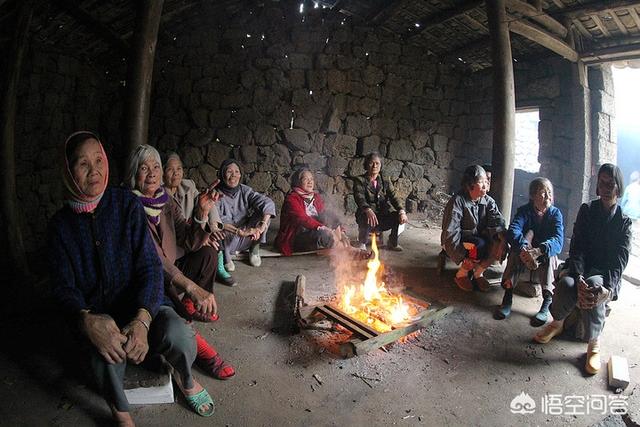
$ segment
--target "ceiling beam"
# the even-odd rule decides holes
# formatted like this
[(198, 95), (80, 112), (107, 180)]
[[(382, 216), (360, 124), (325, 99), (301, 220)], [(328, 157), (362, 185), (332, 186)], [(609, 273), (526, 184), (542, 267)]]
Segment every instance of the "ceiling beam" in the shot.
[(483, 5), (484, 1), (482, 0), (468, 0), (455, 7), (440, 11), (421, 18), (417, 21), (418, 27), (417, 27), (404, 36), (407, 38), (411, 38), (430, 28), (444, 23)]
[(371, 13), (366, 20), (372, 25), (381, 25), (388, 19), (392, 16), (397, 9), (399, 9), (404, 2), (404, 0), (385, 0), (378, 9)]
[(611, 35), (605, 25), (597, 14), (595, 14), (590, 16), (590, 17), (594, 22), (598, 28), (605, 37), (610, 37)]
[(54, 0), (54, 3), (59, 7), (63, 9), (80, 24), (93, 33), (105, 41), (110, 45), (119, 51), (119, 53), (128, 56), (129, 52), (129, 45), (122, 39), (110, 28), (105, 24), (95, 18), (90, 14), (69, 0)]
[(564, 39), (567, 35), (568, 31), (564, 25), (546, 13), (539, 10), (534, 6), (521, 0), (507, 0), (506, 5), (507, 9), (512, 12), (516, 12), (538, 23)]
[(635, 43), (622, 46), (607, 47), (598, 49), (595, 49), (582, 53), (579, 58), (587, 64), (593, 64), (623, 60), (636, 59), (640, 57), (640, 43)]
[(596, 0), (591, 2), (557, 10), (553, 15), (556, 16), (566, 16), (575, 19), (583, 15), (588, 15), (597, 14), (609, 10), (613, 11), (621, 9), (627, 9), (640, 6), (640, 0), (616, 0), (608, 1)]
[(571, 62), (577, 62), (579, 55), (574, 49), (561, 39), (533, 24), (520, 20), (514, 20), (508, 23), (510, 31), (520, 35), (560, 55)]
[(610, 11), (610, 15), (620, 30), (624, 35), (628, 35), (628, 31), (626, 27), (622, 21), (621, 21), (616, 12), (617, 11)]

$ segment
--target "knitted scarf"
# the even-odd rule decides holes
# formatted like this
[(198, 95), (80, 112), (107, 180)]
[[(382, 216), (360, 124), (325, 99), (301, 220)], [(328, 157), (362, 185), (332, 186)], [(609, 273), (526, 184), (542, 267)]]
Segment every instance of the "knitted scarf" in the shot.
[(314, 198), (316, 193), (312, 191), (308, 192), (301, 188), (301, 187), (296, 186), (294, 187), (293, 188), (293, 192), (294, 191), (298, 194), (304, 199), (308, 202), (311, 202)]
[[(97, 136), (93, 133), (88, 131), (79, 131), (71, 134), (66, 140), (63, 146), (63, 156), (65, 160), (62, 172), (63, 180), (65, 187), (65, 198), (64, 203), (68, 205), (74, 213), (83, 213), (92, 212), (96, 208), (104, 194), (108, 183), (109, 171), (108, 159), (101, 142)], [(96, 197), (91, 197), (83, 193), (79, 187), (73, 176), (70, 165), (70, 159), (67, 157), (66, 150), (68, 144), (71, 139), (80, 134), (87, 134), (87, 136), (98, 141), (102, 154), (105, 166), (103, 172), (103, 183), (101, 193)]]
[(160, 187), (155, 193), (154, 197), (145, 197), (140, 191), (136, 189), (132, 190), (134, 194), (138, 196), (144, 207), (145, 212), (150, 222), (154, 224), (154, 225), (158, 225), (160, 221), (160, 214), (164, 206), (167, 202), (169, 198), (168, 194), (163, 187)]

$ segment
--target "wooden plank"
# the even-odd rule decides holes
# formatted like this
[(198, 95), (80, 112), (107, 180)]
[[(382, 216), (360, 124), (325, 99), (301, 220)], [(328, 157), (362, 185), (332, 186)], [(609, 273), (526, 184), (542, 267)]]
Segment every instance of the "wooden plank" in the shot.
[(592, 50), (582, 53), (580, 59), (587, 64), (593, 64), (611, 61), (636, 59), (640, 53), (640, 43), (634, 43), (622, 46), (615, 46)]
[(633, 8), (639, 6), (640, 6), (640, 0), (617, 0), (609, 1), (595, 0), (586, 4), (578, 4), (574, 6), (558, 10), (553, 16), (566, 16), (575, 19), (583, 16), (596, 14), (608, 10), (616, 10)]
[(433, 322), (442, 318), (453, 311), (453, 307), (445, 307), (441, 308), (436, 308), (427, 310), (420, 320), (404, 327), (396, 329), (386, 333), (381, 334), (376, 337), (370, 338), (366, 340), (353, 342), (352, 345), (354, 354), (361, 355), (393, 342), (407, 335), (427, 326)]
[(506, 3), (507, 9), (513, 12), (516, 12), (542, 25), (550, 31), (564, 39), (567, 35), (568, 31), (564, 25), (546, 13), (539, 10), (535, 7), (521, 0), (507, 0)]
[(592, 15), (591, 18), (602, 33), (605, 37), (610, 37), (611, 35), (605, 25), (599, 17), (598, 15)]
[(339, 323), (347, 329), (366, 338), (372, 338), (378, 335), (378, 332), (366, 325), (350, 317), (339, 310), (327, 305), (316, 306), (316, 310), (335, 321)]
[(616, 12), (617, 11), (609, 11), (609, 13), (612, 18), (621, 32), (626, 35), (628, 35), (628, 31), (626, 27), (622, 21), (621, 21)]
[(593, 39), (593, 36), (585, 27), (579, 19), (573, 19), (572, 22), (583, 36), (589, 39)]
[(544, 47), (560, 55), (571, 62), (576, 62), (579, 56), (577, 52), (566, 43), (564, 41), (532, 24), (517, 20), (509, 22), (509, 30), (539, 44)]
[(640, 16), (639, 16), (637, 11), (633, 8), (629, 8), (629, 13), (633, 20), (639, 31), (640, 29)]
[(450, 20), (460, 16), (468, 12), (481, 6), (485, 2), (482, 0), (468, 0), (455, 7), (448, 9), (420, 18), (417, 22), (420, 26), (409, 33), (405, 34), (405, 38), (412, 38), (418, 35), (424, 31), (433, 27), (444, 23)]

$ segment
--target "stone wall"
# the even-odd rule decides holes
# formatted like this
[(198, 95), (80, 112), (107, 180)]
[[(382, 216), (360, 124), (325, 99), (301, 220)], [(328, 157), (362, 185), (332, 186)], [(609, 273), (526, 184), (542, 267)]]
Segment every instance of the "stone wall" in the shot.
[(186, 167), (186, 174), (201, 185), (214, 179), (221, 161), (230, 156), (240, 160), (244, 166), (245, 182), (257, 190), (268, 193), (280, 207), (290, 186), (288, 179), (294, 165), (305, 163), (317, 171), (316, 185), (339, 210), (354, 212), (355, 205), (351, 191), (352, 177), (363, 173), (362, 157), (372, 151), (379, 151), (384, 158), (383, 172), (390, 176), (410, 209), (427, 206), (433, 195), (447, 186), (453, 158), (452, 150), (464, 136), (458, 118), (468, 111), (460, 90), (461, 76), (452, 69), (438, 64), (421, 49), (408, 45), (392, 35), (320, 8), (299, 14), (298, 3), (284, 2), (274, 5), (266, 2), (264, 7), (241, 10), (235, 15), (222, 15), (203, 10), (169, 31), (176, 35), (172, 44), (159, 44), (154, 78), (151, 141), (163, 152), (174, 150), (180, 154)]
[[(592, 108), (591, 115), (592, 153), (593, 164), (598, 166), (604, 163), (617, 163), (617, 138), (615, 120), (615, 110), (614, 87), (612, 70), (610, 65), (603, 65), (590, 68), (589, 77), (589, 85), (591, 97), (591, 104)], [(591, 179), (590, 192), (591, 197), (595, 198), (596, 182), (595, 177)], [(594, 166), (593, 175), (597, 173)]]
[[(95, 131), (102, 135), (108, 152), (117, 141), (117, 127), (120, 120), (120, 103), (118, 89), (119, 83), (110, 81), (103, 71), (73, 57), (52, 53), (45, 53), (44, 49), (34, 44), (25, 56), (19, 89), (16, 119), (16, 169), (17, 193), (23, 226), (25, 245), (29, 253), (41, 251), (46, 244), (46, 226), (53, 213), (62, 206), (63, 190), (60, 171), (63, 142), (72, 131), (85, 129)], [(33, 261), (37, 263), (45, 261), (42, 257), (34, 256)]]

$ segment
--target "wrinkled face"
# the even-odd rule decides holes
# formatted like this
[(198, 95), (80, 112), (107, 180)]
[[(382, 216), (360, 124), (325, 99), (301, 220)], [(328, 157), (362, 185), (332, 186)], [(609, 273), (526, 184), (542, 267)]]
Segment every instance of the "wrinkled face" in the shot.
[(237, 187), (240, 183), (241, 177), (241, 173), (239, 168), (234, 162), (225, 169), (223, 178), (225, 183), (228, 187), (233, 188)]
[(604, 202), (609, 204), (616, 203), (620, 189), (618, 187), (613, 176), (605, 172), (598, 174), (597, 189), (600, 197)]
[(303, 172), (300, 178), (300, 187), (307, 192), (312, 192), (314, 189), (314, 179), (313, 175), (310, 171), (307, 171)]
[(472, 200), (477, 201), (487, 193), (489, 187), (489, 183), (487, 179), (486, 175), (481, 175), (475, 183), (469, 187), (469, 196)]
[(381, 161), (378, 157), (373, 157), (368, 164), (367, 173), (372, 176), (379, 174), (381, 169)]
[(93, 138), (89, 138), (77, 147), (71, 160), (70, 168), (72, 175), (80, 190), (86, 195), (90, 197), (97, 197), (102, 191), (105, 178), (105, 173), (107, 173), (107, 160), (104, 156), (99, 142)]
[(162, 171), (160, 163), (152, 156), (145, 159), (139, 164), (136, 176), (136, 188), (146, 197), (153, 197), (161, 184)]
[(490, 172), (486, 172), (487, 182), (487, 192), (491, 191), (490, 190), (491, 185), (491, 181), (492, 173)]
[(541, 187), (530, 197), (533, 202), (535, 209), (540, 212), (544, 212), (552, 205), (553, 201), (553, 193), (551, 189), (545, 186)]
[(183, 166), (180, 160), (172, 158), (167, 161), (164, 172), (164, 182), (167, 187), (172, 188), (177, 188), (180, 184), (183, 178)]

